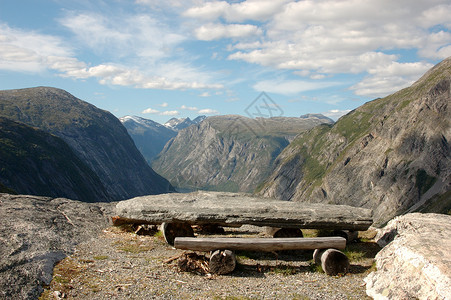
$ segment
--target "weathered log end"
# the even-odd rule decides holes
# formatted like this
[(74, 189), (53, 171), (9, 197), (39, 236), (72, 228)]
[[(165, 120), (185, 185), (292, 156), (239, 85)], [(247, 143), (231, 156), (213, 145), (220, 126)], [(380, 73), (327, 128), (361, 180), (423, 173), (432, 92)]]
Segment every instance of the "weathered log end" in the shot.
[(236, 266), (236, 259), (235, 255), (232, 251), (228, 250), (215, 250), (211, 255), (209, 265), (210, 273), (215, 274), (228, 274), (234, 271), (234, 270)]
[(314, 262), (320, 265), (325, 273), (332, 276), (339, 274), (344, 274), (348, 272), (350, 265), (349, 260), (346, 255), (342, 252), (336, 249), (315, 249), (313, 256)]
[(267, 234), (275, 238), (294, 237), (303, 237), (303, 233), (302, 233), (301, 229), (295, 228), (284, 228), (270, 227), (266, 227), (266, 234)]
[(194, 237), (194, 232), (192, 228), (189, 224), (183, 223), (162, 223), (161, 226), (161, 230), (163, 234), (165, 240), (168, 244), (173, 246), (174, 245), (174, 241), (176, 237)]

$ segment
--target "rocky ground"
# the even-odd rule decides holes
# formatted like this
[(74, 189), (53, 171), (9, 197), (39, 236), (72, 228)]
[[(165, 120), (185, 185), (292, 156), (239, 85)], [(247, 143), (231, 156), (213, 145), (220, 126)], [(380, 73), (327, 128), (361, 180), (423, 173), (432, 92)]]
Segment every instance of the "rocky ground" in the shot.
[[(238, 265), (235, 271), (229, 275), (218, 276), (205, 273), (203, 268), (190, 272), (182, 272), (178, 266), (178, 258), (185, 252), (173, 248), (166, 244), (158, 230), (148, 232), (148, 235), (138, 235), (131, 231), (129, 227), (110, 227), (100, 232), (96, 239), (78, 245), (75, 252), (56, 265), (51, 283), (46, 288), (40, 299), (192, 299), (371, 299), (366, 295), (364, 277), (374, 270), (374, 256), (379, 250), (378, 245), (367, 240), (372, 236), (361, 235), (360, 241), (349, 245), (345, 251), (351, 261), (351, 268), (349, 273), (342, 276), (326, 276), (312, 261), (312, 252), (268, 253), (237, 252)], [(227, 229), (225, 235), (264, 236), (261, 228), (248, 226), (237, 229)], [(200, 259), (197, 264), (201, 267), (204, 260)], [(313, 235), (318, 233), (313, 231), (306, 234)]]

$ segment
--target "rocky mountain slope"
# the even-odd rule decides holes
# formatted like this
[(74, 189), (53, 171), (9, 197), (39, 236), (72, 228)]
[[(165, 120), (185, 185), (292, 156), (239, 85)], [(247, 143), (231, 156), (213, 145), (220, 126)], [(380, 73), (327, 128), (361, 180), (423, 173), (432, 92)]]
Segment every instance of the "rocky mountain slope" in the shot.
[(398, 214), (428, 206), (447, 211), (451, 209), (451, 151), (449, 142), (451, 138), (451, 58), (448, 58), (430, 70), (412, 86), (384, 98), (369, 102), (339, 119), (333, 126), (322, 125), (300, 135), (277, 157), (274, 170), (260, 190), (259, 194), (281, 199), (308, 202), (320, 202), (358, 206), (374, 209), (375, 224), (382, 224)]
[(43, 285), (49, 285), (52, 278), (54, 264), (73, 252), (76, 245), (81, 242), (96, 239), (100, 231), (109, 225), (108, 219), (113, 213), (115, 203), (87, 203), (61, 198), (54, 198), (20, 195), (14, 195), (0, 194), (0, 254), (0, 299), (37, 299), (43, 291)]
[(66, 142), (81, 161), (85, 162), (100, 179), (107, 193), (107, 198), (97, 200), (107, 201), (125, 199), (140, 195), (163, 193), (172, 189), (168, 181), (153, 171), (147, 163), (118, 119), (111, 114), (81, 100), (62, 90), (48, 87), (38, 87), (25, 89), (0, 91), (0, 116), (8, 118), (40, 129), (58, 136)]
[(0, 174), (0, 182), (12, 192), (27, 194), (56, 197), (60, 196), (78, 200), (92, 202), (107, 198), (106, 192), (98, 176), (84, 163), (79, 159), (62, 139), (40, 130), (0, 117), (0, 163), (1, 167)]
[(174, 130), (151, 120), (135, 116), (127, 116), (120, 118), (120, 120), (127, 130), (129, 134), (144, 157), (149, 163), (158, 155), (170, 139), (176, 136), (177, 132)]
[(152, 165), (155, 170), (170, 180), (173, 185), (180, 188), (193, 189), (205, 189), (236, 192), (236, 191), (251, 192), (269, 175), (273, 161), (278, 155), (298, 133), (323, 123), (316, 119), (287, 118), (281, 117), (265, 119), (254, 119), (233, 115), (210, 117), (198, 124), (181, 130), (175, 138), (168, 143)]

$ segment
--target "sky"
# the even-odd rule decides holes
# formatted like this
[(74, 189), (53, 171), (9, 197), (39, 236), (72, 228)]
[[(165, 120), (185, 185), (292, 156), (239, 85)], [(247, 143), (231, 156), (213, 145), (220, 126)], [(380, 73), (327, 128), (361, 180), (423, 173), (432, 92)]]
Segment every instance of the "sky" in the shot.
[[(195, 117), (199, 115), (237, 114), (254, 117), (255, 107), (261, 116), (285, 116), (296, 117), (308, 113), (320, 113), (335, 119), (370, 100), (388, 95), (412, 84), (434, 65), (451, 55), (451, 0), (338, 0), (297, 1), (279, 0), (214, 1), (194, 0), (39, 0), (0, 0), (0, 89), (13, 89), (40, 86), (50, 86), (64, 89), (75, 96), (117, 116), (136, 115), (162, 123), (173, 117)], [(265, 109), (260, 103), (263, 95), (269, 105), (275, 109)]]

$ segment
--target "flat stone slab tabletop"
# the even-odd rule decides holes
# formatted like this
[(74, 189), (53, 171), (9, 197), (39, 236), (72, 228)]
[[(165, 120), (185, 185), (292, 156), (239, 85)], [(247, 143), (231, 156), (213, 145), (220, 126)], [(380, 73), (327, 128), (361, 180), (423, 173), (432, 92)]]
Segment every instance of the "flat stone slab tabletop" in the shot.
[(297, 228), (347, 230), (366, 230), (372, 223), (372, 213), (369, 209), (340, 205), (319, 204), (285, 201), (252, 196), (248, 194), (236, 193), (198, 191), (190, 193), (173, 193), (138, 197), (118, 202), (116, 209), (117, 216), (124, 222), (139, 224), (184, 223), (193, 225), (212, 224), (227, 226), (237, 226), (245, 224), (285, 228)]

